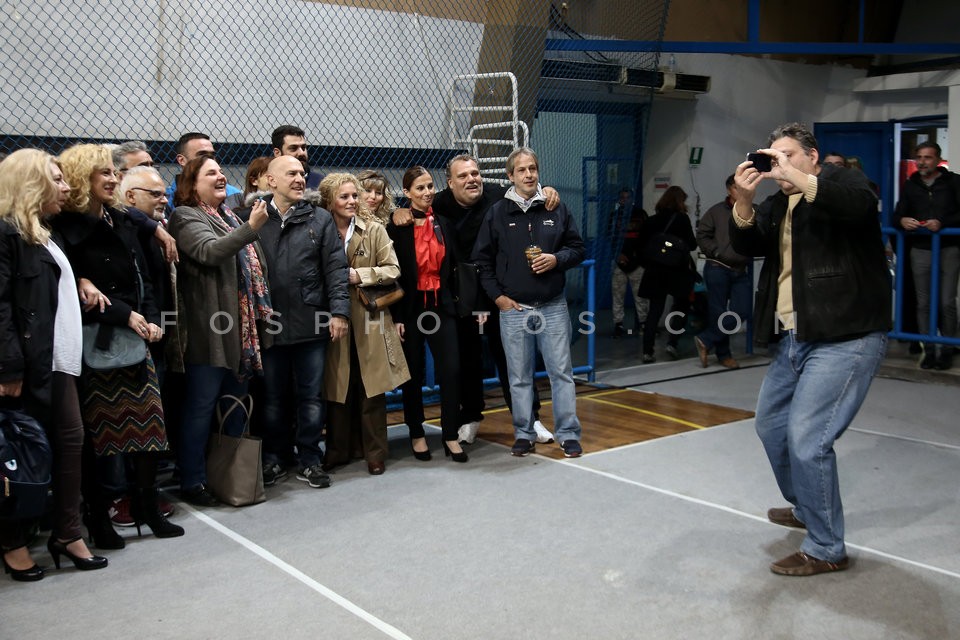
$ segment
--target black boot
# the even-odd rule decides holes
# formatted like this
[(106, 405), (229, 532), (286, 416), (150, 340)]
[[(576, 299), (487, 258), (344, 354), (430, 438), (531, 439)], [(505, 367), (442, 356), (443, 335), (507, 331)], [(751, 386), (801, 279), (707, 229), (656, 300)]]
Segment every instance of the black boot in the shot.
[(131, 515), (134, 519), (138, 534), (141, 535), (141, 525), (146, 524), (157, 538), (167, 538), (183, 536), (185, 532), (183, 528), (168, 521), (161, 513), (158, 506), (158, 495), (157, 488), (137, 488), (131, 502)]
[(91, 505), (86, 505), (83, 515), (83, 523), (87, 527), (92, 545), (99, 549), (122, 549), (126, 546), (124, 540), (113, 528), (107, 506), (99, 503)]

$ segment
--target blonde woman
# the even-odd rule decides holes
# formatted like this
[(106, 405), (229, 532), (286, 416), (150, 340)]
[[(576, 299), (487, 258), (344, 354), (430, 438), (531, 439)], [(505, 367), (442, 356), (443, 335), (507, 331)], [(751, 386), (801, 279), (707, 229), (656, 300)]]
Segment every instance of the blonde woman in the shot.
[(385, 225), (390, 221), (391, 215), (396, 208), (394, 197), (387, 179), (380, 173), (373, 170), (366, 170), (358, 174), (357, 178), (362, 186), (361, 198), (374, 218)]
[(335, 173), (325, 177), (320, 184), (321, 206), (330, 211), (346, 252), (350, 290), (350, 331), (348, 337), (329, 344), (324, 373), (324, 395), (328, 402), (326, 448), (324, 469), (329, 470), (349, 462), (354, 451), (362, 450), (370, 475), (384, 474), (387, 454), (386, 393), (396, 388), (410, 378), (399, 337), (389, 311), (372, 315), (358, 300), (358, 287), (393, 283), (399, 276), (399, 267), (393, 245), (384, 228), (371, 214), (362, 198), (362, 185), (353, 174)]
[[(92, 555), (81, 536), (80, 507), (81, 457), (83, 428), (75, 380), (81, 370), (81, 312), (72, 268), (60, 247), (52, 240), (47, 224), (50, 217), (60, 213), (70, 190), (56, 161), (47, 153), (34, 149), (21, 149), (0, 162), (0, 364), (0, 407), (21, 409), (36, 419), (46, 431), (53, 453), (52, 489), (54, 498), (53, 531), (47, 546), (59, 568), (61, 554), (68, 556), (79, 570), (106, 568), (108, 559)], [(15, 581), (36, 581), (44, 578), (44, 571), (34, 563), (26, 546), (28, 522), (0, 520), (0, 537), (4, 569)]]
[[(97, 342), (109, 341), (114, 332), (130, 329), (145, 342), (158, 342), (163, 336), (148, 269), (138, 238), (138, 227), (125, 212), (119, 200), (119, 190), (111, 154), (105, 146), (94, 144), (79, 144), (65, 150), (59, 158), (65, 176), (72, 188), (62, 213), (54, 220), (54, 228), (63, 240), (66, 254), (77, 278), (87, 278), (102, 293), (96, 303), (83, 310), (83, 324), (97, 326)], [(113, 529), (108, 514), (109, 500), (95, 478), (96, 458), (124, 454), (135, 468), (131, 513), (137, 526), (145, 523), (158, 538), (182, 536), (183, 528), (168, 522), (159, 510), (156, 483), (157, 454), (168, 450), (164, 417), (155, 365), (147, 350), (141, 363), (113, 369), (83, 368), (78, 388), (87, 440), (83, 478), (83, 491), (88, 510), (87, 525), (97, 548), (124, 548), (125, 542)]]

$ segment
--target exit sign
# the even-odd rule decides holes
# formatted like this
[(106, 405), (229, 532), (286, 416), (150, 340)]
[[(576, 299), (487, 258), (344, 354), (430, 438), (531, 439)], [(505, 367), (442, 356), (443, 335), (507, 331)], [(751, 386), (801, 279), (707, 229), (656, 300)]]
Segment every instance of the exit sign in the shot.
[(692, 165), (700, 165), (701, 163), (703, 151), (703, 147), (692, 147), (690, 151), (689, 164)]

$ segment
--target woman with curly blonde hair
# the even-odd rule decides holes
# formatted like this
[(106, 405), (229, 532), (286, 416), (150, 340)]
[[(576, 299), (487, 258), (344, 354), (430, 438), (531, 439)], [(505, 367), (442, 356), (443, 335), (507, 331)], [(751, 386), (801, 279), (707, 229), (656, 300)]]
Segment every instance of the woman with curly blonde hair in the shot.
[(398, 335), (389, 311), (369, 312), (359, 301), (358, 288), (389, 284), (399, 277), (399, 267), (393, 244), (385, 230), (368, 209), (361, 196), (363, 187), (357, 177), (346, 172), (326, 175), (319, 186), (322, 207), (330, 211), (346, 251), (351, 308), (349, 335), (328, 347), (324, 376), (324, 396), (328, 400), (326, 449), (324, 471), (349, 463), (353, 452), (361, 449), (371, 475), (383, 474), (388, 451), (385, 393), (396, 388), (410, 378)]
[(391, 214), (396, 208), (394, 197), (387, 179), (379, 172), (372, 170), (365, 170), (356, 176), (362, 186), (361, 198), (374, 217), (380, 222), (385, 225), (389, 222)]
[[(53, 530), (48, 547), (58, 567), (60, 555), (67, 555), (79, 570), (88, 570), (106, 567), (108, 559), (92, 555), (80, 534), (80, 488), (83, 429), (75, 379), (81, 371), (81, 309), (70, 264), (46, 226), (48, 219), (60, 212), (70, 190), (55, 159), (38, 149), (21, 149), (0, 162), (0, 319), (0, 363), (0, 408), (19, 409), (36, 419), (46, 431), (53, 454), (52, 488), (54, 497)], [(0, 543), (5, 571), (16, 581), (39, 581), (45, 572), (30, 559), (26, 533), (30, 523), (22, 520), (0, 520)]]
[(184, 529), (167, 521), (159, 510), (155, 484), (157, 453), (169, 450), (155, 364), (145, 344), (161, 340), (163, 333), (146, 262), (138, 240), (138, 228), (120, 205), (118, 184), (110, 151), (98, 144), (77, 144), (64, 151), (58, 159), (72, 188), (63, 211), (53, 224), (63, 241), (65, 252), (77, 277), (86, 278), (103, 293), (88, 302), (83, 311), (83, 322), (95, 336), (95, 345), (109, 344), (116, 332), (132, 333), (145, 343), (143, 361), (114, 369), (83, 367), (78, 388), (87, 437), (82, 489), (88, 509), (87, 525), (97, 548), (124, 548), (124, 540), (113, 530), (108, 513), (110, 501), (95, 477), (96, 458), (122, 454), (135, 464), (135, 488), (130, 511), (138, 527), (145, 523), (158, 538), (181, 536)]

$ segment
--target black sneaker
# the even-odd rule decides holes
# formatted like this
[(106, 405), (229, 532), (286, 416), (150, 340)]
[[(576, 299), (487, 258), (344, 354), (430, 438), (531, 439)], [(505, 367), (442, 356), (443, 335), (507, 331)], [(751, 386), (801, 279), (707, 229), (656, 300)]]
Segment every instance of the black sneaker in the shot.
[(530, 440), (522, 438), (518, 438), (515, 442), (511, 450), (511, 455), (519, 457), (524, 457), (535, 451), (535, 443)]
[(615, 324), (612, 336), (613, 338), (618, 339), (622, 337), (625, 333), (624, 328), (622, 323), (615, 323)]
[(202, 484), (190, 489), (181, 489), (180, 495), (183, 500), (195, 506), (206, 507), (214, 507), (220, 504), (216, 497), (210, 492), (205, 485)]
[(583, 451), (579, 441), (571, 439), (567, 439), (560, 444), (566, 458), (574, 458), (582, 456)]
[(308, 483), (311, 488), (328, 488), (331, 484), (331, 479), (322, 469), (321, 464), (316, 464), (305, 467), (301, 467), (296, 476), (297, 479)]
[(936, 360), (934, 367), (937, 370), (948, 370), (952, 368), (953, 364), (953, 354), (949, 347), (944, 347), (940, 355)]
[(274, 462), (272, 463), (265, 463), (263, 470), (263, 483), (265, 487), (275, 485), (280, 480), (287, 476), (287, 470), (278, 463)]
[(920, 362), (920, 368), (926, 370), (933, 369), (936, 365), (936, 361), (937, 361), (935, 353), (933, 349), (928, 349), (925, 353), (923, 357)]

